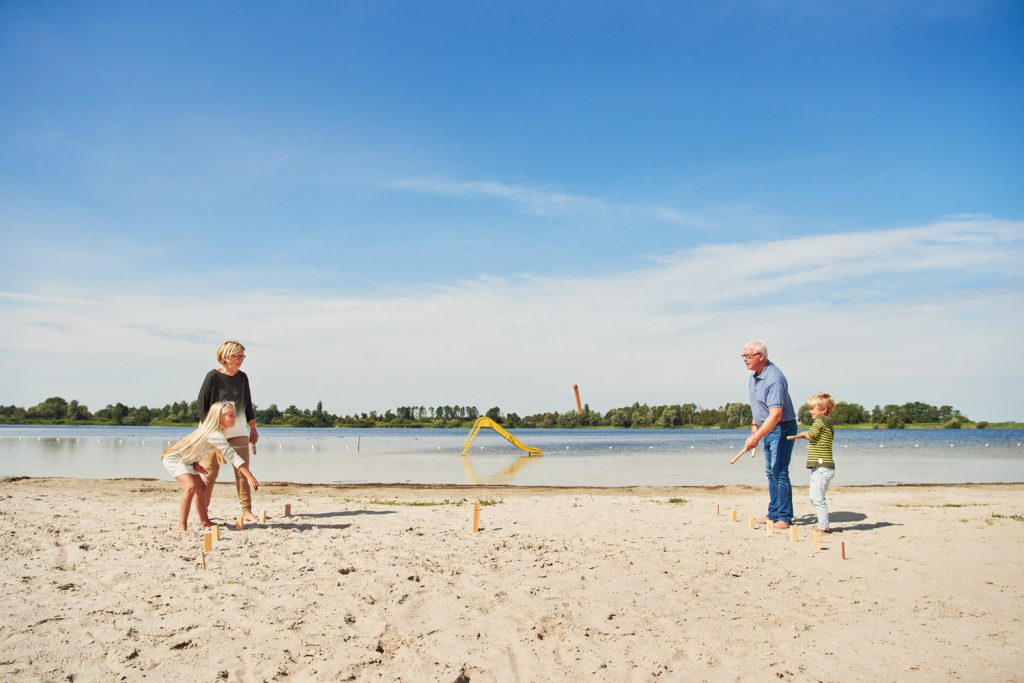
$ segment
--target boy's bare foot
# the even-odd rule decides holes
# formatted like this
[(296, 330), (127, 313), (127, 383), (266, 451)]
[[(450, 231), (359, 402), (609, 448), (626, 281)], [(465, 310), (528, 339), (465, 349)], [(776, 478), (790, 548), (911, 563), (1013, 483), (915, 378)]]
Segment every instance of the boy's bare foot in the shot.
[(777, 529), (786, 529), (790, 527), (791, 526), (787, 523), (783, 521), (779, 520), (774, 523), (774, 527)]
[(245, 511), (243, 514), (243, 521), (250, 524), (254, 523), (258, 523), (259, 518), (250, 511)]

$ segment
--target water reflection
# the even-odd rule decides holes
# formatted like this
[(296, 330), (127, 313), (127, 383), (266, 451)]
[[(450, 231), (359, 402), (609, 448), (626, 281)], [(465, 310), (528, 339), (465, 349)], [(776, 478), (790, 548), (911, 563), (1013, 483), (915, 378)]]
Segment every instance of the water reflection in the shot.
[(522, 455), (514, 459), (512, 463), (498, 473), (481, 478), (475, 470), (470, 457), (466, 456), (460, 456), (469, 484), (476, 485), (484, 484), (489, 485), (505, 485), (512, 484), (514, 476), (529, 463), (538, 461), (543, 456), (537, 455)]

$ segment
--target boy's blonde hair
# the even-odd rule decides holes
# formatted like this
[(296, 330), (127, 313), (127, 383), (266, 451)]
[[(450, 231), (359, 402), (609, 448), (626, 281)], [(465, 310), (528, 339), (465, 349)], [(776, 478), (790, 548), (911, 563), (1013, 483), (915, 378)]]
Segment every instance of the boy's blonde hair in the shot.
[[(208, 447), (207, 443), (211, 435), (221, 430), (220, 419), (225, 412), (235, 412), (234, 402), (228, 401), (221, 401), (212, 404), (205, 419), (196, 430), (169, 447), (162, 453), (161, 458), (171, 455), (179, 455), (194, 454)], [(213, 447), (209, 447), (216, 452), (216, 456), (220, 464), (225, 464), (226, 460), (220, 450)]]
[(245, 348), (239, 341), (229, 340), (223, 343), (218, 349), (216, 355), (217, 360), (221, 365), (225, 364), (228, 358), (237, 354), (244, 354)]
[(812, 395), (808, 398), (806, 404), (810, 407), (822, 408), (825, 410), (825, 414), (831, 415), (835, 407), (836, 403), (830, 394), (824, 392), (820, 392)]

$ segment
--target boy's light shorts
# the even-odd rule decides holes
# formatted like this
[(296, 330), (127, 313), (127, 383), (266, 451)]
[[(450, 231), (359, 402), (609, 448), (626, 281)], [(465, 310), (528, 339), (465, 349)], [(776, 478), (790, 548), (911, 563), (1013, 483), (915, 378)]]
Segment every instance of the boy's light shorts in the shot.
[(198, 475), (191, 465), (187, 465), (180, 460), (180, 456), (176, 455), (169, 455), (162, 459), (165, 469), (176, 479), (180, 476), (185, 474)]

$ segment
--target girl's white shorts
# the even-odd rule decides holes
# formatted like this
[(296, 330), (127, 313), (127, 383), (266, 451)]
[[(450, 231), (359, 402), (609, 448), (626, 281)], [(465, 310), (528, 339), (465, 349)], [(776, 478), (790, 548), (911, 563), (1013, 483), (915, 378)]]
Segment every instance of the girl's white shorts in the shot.
[(178, 455), (168, 455), (162, 459), (165, 469), (176, 479), (180, 476), (185, 474), (198, 475), (191, 465), (184, 464)]

